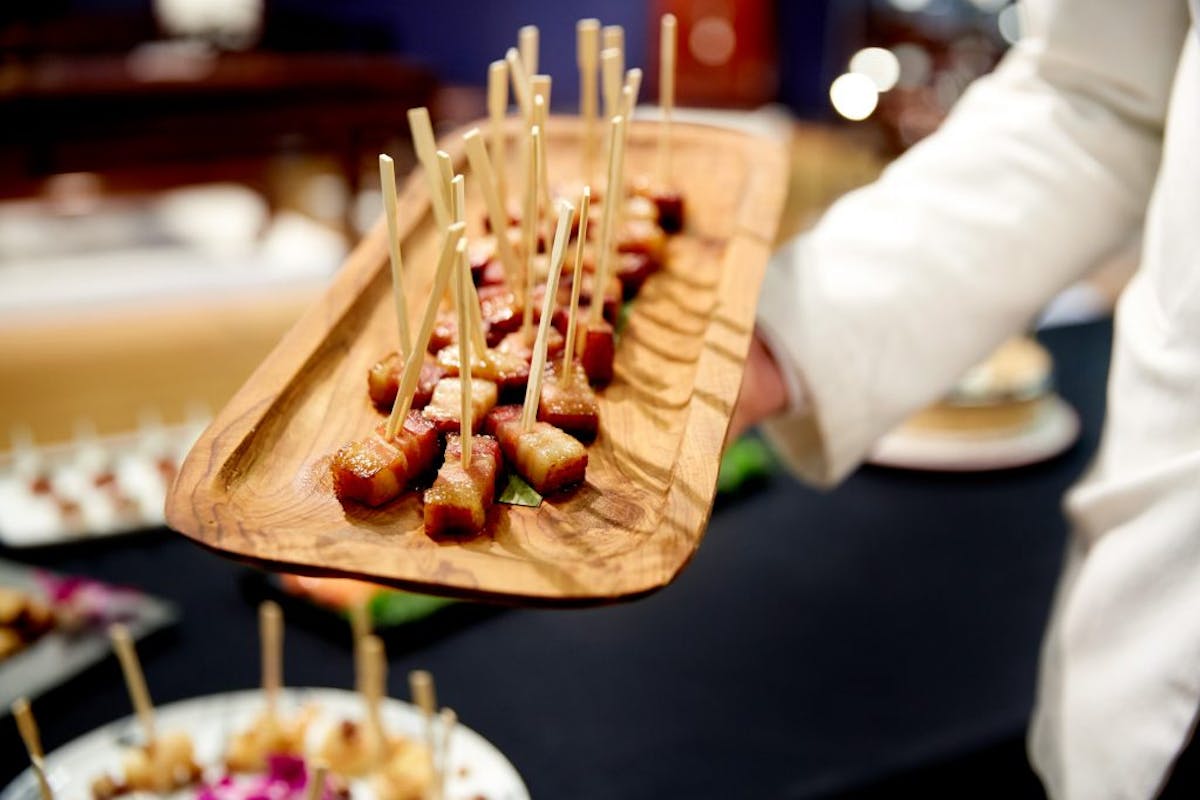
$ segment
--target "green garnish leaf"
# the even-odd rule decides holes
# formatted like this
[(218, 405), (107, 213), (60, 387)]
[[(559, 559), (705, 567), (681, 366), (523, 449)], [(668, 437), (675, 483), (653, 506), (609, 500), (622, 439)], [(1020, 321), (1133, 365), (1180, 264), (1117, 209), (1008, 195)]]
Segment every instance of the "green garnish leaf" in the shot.
[(759, 438), (748, 436), (737, 440), (728, 446), (722, 458), (717, 481), (718, 492), (735, 492), (750, 481), (767, 476), (773, 472), (776, 464), (774, 456), (766, 444)]
[(615, 335), (620, 335), (627, 326), (633, 311), (633, 300), (629, 300), (623, 302), (619, 308), (614, 329)]
[(377, 627), (388, 627), (408, 623), (428, 616), (443, 607), (455, 602), (451, 599), (418, 594), (396, 590), (382, 590), (374, 595), (369, 602), (368, 608), (373, 624)]
[(509, 473), (505, 487), (498, 498), (498, 502), (509, 504), (536, 508), (541, 504), (543, 497), (537, 492), (516, 473)]

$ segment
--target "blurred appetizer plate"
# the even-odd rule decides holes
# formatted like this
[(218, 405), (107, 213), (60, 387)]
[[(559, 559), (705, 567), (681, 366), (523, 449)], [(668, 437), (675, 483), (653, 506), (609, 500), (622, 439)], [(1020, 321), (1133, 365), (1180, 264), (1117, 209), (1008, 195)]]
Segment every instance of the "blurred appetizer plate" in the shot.
[[(649, 279), (636, 298), (617, 350), (614, 383), (600, 393), (601, 433), (589, 450), (588, 480), (574, 492), (532, 508), (502, 506), (483, 535), (467, 542), (434, 542), (423, 531), (420, 499), (414, 492), (380, 509), (341, 505), (333, 494), (329, 459), (340, 446), (369, 432), (381, 419), (366, 395), (368, 367), (395, 347), (396, 336), (383, 220), (357, 247), (326, 294), (296, 325), (204, 433), (187, 458), (166, 505), (169, 526), (228, 556), (294, 572), (357, 577), (426, 593), (539, 605), (587, 605), (646, 595), (674, 580), (699, 545), (711, 510), (725, 432), (739, 389), (760, 286), (773, 242), (788, 175), (785, 152), (773, 142), (730, 130), (680, 124), (673, 127), (673, 175), (687, 205), (687, 229), (670, 239), (666, 268)], [(410, 178), (400, 199), (399, 218), (411, 319), (428, 295), (439, 236), (432, 220), (425, 180), (419, 172)], [(575, 118), (553, 118), (547, 128), (551, 176), (578, 173), (581, 124)], [(631, 128), (625, 170), (630, 179), (653, 173), (657, 125), (636, 122)], [(461, 130), (439, 143), (467, 177), (468, 235), (480, 234), (484, 208), (464, 157)]]
[[(108, 622), (122, 621), (137, 640), (172, 624), (179, 618), (176, 608), (167, 602), (124, 587), (114, 587), (84, 579), (75, 579), (42, 573), (12, 562), (0, 561), (0, 587), (25, 593), (64, 614), (69, 613), (76, 618), (89, 614), (91, 618), (72, 624), (58, 624), (20, 650), (0, 661), (0, 716), (8, 714), (12, 701), (20, 697), (35, 697), (107, 657), (111, 651), (107, 629)], [(47, 594), (48, 588), (63, 597), (57, 604)]]
[(1080, 431), (1080, 421), (1074, 409), (1057, 395), (1050, 395), (1039, 401), (1039, 406), (1029, 424), (1013, 431), (989, 435), (983, 432), (937, 434), (926, 430), (917, 431), (901, 428), (886, 435), (879, 441), (869, 457), (869, 462), (881, 466), (905, 469), (950, 472), (979, 472), (1015, 468), (1048, 460), (1068, 450), (1077, 441)]
[(136, 432), (84, 439), (0, 453), (0, 544), (13, 548), (49, 546), (155, 528), (164, 524), (163, 507), (167, 492), (184, 454), (190, 449), (203, 426), (191, 423), (172, 427), (159, 426)]
[[(224, 750), (233, 733), (248, 726), (263, 710), (263, 696), (260, 690), (248, 690), (188, 699), (156, 708), (156, 721), (159, 731), (184, 730), (193, 737), (197, 761), (206, 768), (205, 780), (220, 778)], [(136, 718), (130, 716), (103, 726), (46, 755), (48, 777), (57, 797), (89, 798), (91, 781), (102, 774), (118, 771), (124, 749), (139, 740)], [(529, 794), (515, 768), (491, 743), (461, 723), (451, 734), (447, 800), (528, 800)], [(362, 696), (338, 689), (286, 689), (286, 707), (315, 706), (320, 713), (309, 731), (309, 746), (316, 747), (329, 727), (345, 719), (359, 719), (362, 715)], [(423, 740), (424, 721), (420, 711), (410, 704), (390, 699), (383, 704), (383, 720), (390, 732)], [(39, 800), (39, 790), (31, 770), (26, 769), (0, 795), (0, 800)], [(366, 800), (374, 795), (364, 782), (351, 782), (351, 795), (357, 800)], [(188, 798), (196, 796), (196, 787), (175, 792), (171, 797)]]

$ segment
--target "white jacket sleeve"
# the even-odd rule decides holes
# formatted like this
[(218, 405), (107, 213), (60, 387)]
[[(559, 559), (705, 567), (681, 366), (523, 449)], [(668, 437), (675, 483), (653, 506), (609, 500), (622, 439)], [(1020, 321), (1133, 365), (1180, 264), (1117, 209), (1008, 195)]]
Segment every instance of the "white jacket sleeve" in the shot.
[(1184, 0), (1025, 0), (1024, 37), (993, 74), (974, 84), (939, 131), (894, 163), (875, 184), (848, 195), (834, 206), (815, 229), (781, 250), (768, 270), (759, 309), (759, 325), (794, 388), (801, 373), (813, 413), (790, 413), (765, 424), (767, 434), (793, 468), (817, 483), (834, 483), (852, 469), (879, 435), (942, 394), (968, 368), (1025, 325), (1051, 297), (1128, 238), (1141, 222), (1157, 170), (1171, 80), (1188, 22)]

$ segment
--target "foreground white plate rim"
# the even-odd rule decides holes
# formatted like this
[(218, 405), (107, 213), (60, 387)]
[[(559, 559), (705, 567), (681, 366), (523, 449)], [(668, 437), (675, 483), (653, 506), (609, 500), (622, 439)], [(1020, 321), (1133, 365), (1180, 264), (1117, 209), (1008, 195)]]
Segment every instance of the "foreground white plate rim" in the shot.
[[(156, 720), (159, 731), (185, 730), (193, 736), (198, 761), (206, 767), (218, 763), (228, 738), (262, 711), (264, 698), (260, 690), (245, 690), (192, 698), (156, 707)], [(122, 748), (137, 738), (136, 720), (131, 716), (106, 724), (46, 755), (47, 770), (56, 797), (62, 800), (86, 800), (91, 797), (90, 784), (97, 775), (118, 769)], [(529, 794), (515, 768), (496, 747), (461, 722), (453, 732), (447, 800), (466, 800), (480, 796), (493, 800), (529, 800)], [(310, 702), (318, 705), (321, 712), (310, 733), (310, 748), (330, 726), (345, 718), (359, 719), (362, 715), (361, 696), (345, 690), (326, 688), (290, 688), (285, 691), (283, 709), (297, 709)], [(388, 698), (383, 707), (384, 722), (390, 731), (412, 737), (422, 737), (424, 721), (419, 709), (411, 704)], [(38, 800), (38, 791), (32, 772), (27, 769), (0, 793), (0, 800)], [(373, 797), (373, 792), (362, 782), (351, 785), (355, 799)], [(187, 789), (170, 796), (174, 798), (194, 798), (195, 789)]]

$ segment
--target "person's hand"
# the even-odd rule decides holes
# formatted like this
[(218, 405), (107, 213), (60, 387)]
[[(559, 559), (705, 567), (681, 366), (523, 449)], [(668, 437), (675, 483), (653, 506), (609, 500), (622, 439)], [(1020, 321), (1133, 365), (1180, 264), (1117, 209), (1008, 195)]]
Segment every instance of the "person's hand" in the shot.
[(787, 406), (788, 398), (786, 385), (781, 371), (772, 354), (757, 332), (752, 338), (746, 363), (740, 395), (731, 418), (726, 440), (726, 444), (739, 438), (746, 430), (759, 422), (784, 410)]

